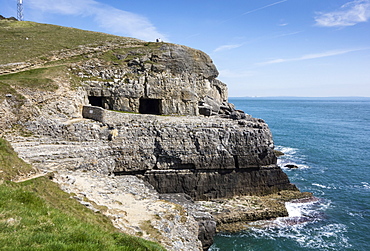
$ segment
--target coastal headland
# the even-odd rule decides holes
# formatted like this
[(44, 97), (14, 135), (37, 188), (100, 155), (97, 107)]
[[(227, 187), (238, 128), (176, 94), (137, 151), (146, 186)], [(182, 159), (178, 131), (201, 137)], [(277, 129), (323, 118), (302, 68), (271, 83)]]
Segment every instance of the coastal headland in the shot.
[(249, 221), (287, 216), (284, 202), (299, 198), (311, 197), (309, 193), (301, 193), (277, 164), (272, 135), (268, 126), (262, 119), (254, 118), (228, 102), (227, 86), (217, 79), (218, 71), (209, 56), (202, 52), (185, 46), (161, 42), (147, 42), (131, 38), (121, 37), (38, 23), (0, 20), (0, 30), (8, 35), (1, 39), (1, 44), (8, 43), (7, 49), (2, 48), (0, 63), (0, 132), (24, 161), (31, 164), (37, 171), (22, 173), (14, 180), (23, 181), (38, 176), (46, 175), (83, 205), (108, 217), (117, 228), (124, 232), (157, 242), (169, 250), (207, 250), (212, 243), (212, 238), (216, 231), (241, 231)]

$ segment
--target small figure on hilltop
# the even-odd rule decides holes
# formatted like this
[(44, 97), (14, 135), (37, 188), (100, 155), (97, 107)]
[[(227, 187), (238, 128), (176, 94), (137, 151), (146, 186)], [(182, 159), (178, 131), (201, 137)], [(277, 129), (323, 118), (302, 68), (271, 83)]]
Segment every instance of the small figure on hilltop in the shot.
[(156, 42), (164, 42), (159, 38), (158, 39), (157, 37)]
[(18, 21), (15, 17), (11, 17), (7, 18), (1, 15), (0, 16), (0, 20), (7, 20), (14, 21)]

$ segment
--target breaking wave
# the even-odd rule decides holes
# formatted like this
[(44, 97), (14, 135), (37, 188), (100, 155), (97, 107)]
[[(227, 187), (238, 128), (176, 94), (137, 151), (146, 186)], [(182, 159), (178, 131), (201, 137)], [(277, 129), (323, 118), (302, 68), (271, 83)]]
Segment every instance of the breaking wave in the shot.
[(300, 150), (296, 148), (287, 147), (283, 146), (276, 146), (275, 149), (285, 154), (281, 156), (278, 159), (277, 163), (280, 167), (287, 170), (289, 165), (298, 167), (299, 169), (303, 169), (310, 168), (305, 162), (305, 155), (304, 155), (298, 151)]
[(295, 202), (287, 202), (286, 206), (289, 216), (287, 217), (280, 217), (272, 221), (264, 227), (252, 227), (252, 231), (248, 234), (256, 238), (261, 238), (273, 240), (278, 239), (285, 238), (294, 242), (302, 248), (311, 248), (323, 250), (341, 247), (346, 248), (351, 247), (346, 236), (347, 228), (345, 225), (341, 224), (328, 223), (325, 219), (325, 212), (331, 205), (330, 201), (326, 201), (316, 198), (309, 201), (303, 202), (299, 201)]

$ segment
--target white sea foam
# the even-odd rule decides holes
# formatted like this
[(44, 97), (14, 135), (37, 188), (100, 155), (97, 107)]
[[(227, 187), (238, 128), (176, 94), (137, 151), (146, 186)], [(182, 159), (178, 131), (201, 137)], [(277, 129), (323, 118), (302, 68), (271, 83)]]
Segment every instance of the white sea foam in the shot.
[(294, 236), (290, 237), (294, 239), (303, 247), (308, 248), (322, 249), (328, 250), (326, 249), (332, 250), (336, 249), (340, 247), (343, 248), (348, 248), (352, 246), (348, 243), (348, 239), (345, 235), (347, 229), (345, 225), (341, 224), (326, 224), (328, 225), (323, 225), (319, 227), (305, 230), (300, 232), (302, 238), (295, 238)]
[(294, 203), (290, 202), (286, 204), (289, 215), (288, 217), (280, 217), (273, 221), (268, 227), (262, 228), (253, 228), (253, 231), (249, 234), (256, 238), (274, 239), (281, 238), (289, 239), (294, 241), (304, 248), (309, 248), (321, 250), (335, 250), (332, 248), (347, 248), (351, 247), (346, 236), (347, 229), (346, 225), (330, 223), (325, 220), (322, 213), (330, 206), (330, 201), (310, 201), (312, 202), (300, 203)]
[(221, 251), (221, 249), (217, 247), (213, 246), (211, 246), (209, 250), (210, 251)]
[(299, 149), (288, 147), (280, 146), (276, 146), (276, 150), (283, 152), (286, 155), (291, 155), (295, 154), (298, 150)]
[(361, 182), (361, 183), (363, 187), (363, 188), (368, 189), (370, 189), (370, 184), (367, 182)]
[(275, 149), (284, 153), (284, 155), (280, 156), (278, 159), (277, 163), (281, 168), (285, 169), (289, 169), (286, 165), (290, 165), (297, 166), (299, 170), (300, 169), (306, 169), (311, 167), (305, 164), (305, 156), (300, 153), (299, 154), (299, 149), (295, 148), (288, 147), (282, 146), (276, 146), (276, 148)]
[(312, 186), (314, 186), (325, 189), (329, 189), (333, 190), (340, 189), (348, 189), (348, 187), (344, 186), (337, 186), (331, 183), (331, 184), (324, 185), (316, 183), (312, 183)]
[(327, 186), (315, 183), (312, 183), (313, 186), (316, 186), (322, 188), (327, 188)]
[(285, 204), (286, 208), (288, 212), (288, 217), (302, 217), (302, 206), (298, 203), (294, 203), (288, 202), (286, 203)]

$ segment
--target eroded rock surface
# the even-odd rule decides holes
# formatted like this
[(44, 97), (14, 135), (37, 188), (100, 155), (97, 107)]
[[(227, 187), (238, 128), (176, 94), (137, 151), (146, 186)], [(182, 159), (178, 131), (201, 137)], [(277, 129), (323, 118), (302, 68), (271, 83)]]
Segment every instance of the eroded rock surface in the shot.
[(270, 130), (262, 120), (251, 118), (240, 120), (225, 119), (216, 117), (207, 118), (205, 117), (161, 116), (119, 113), (111, 111), (104, 111), (100, 108), (88, 107), (87, 111), (103, 112), (101, 123), (88, 120), (74, 120), (58, 124), (48, 124), (43, 120), (30, 123), (28, 127), (31, 131), (36, 131), (43, 136), (42, 140), (29, 138), (30, 142), (24, 142), (16, 143), (13, 139), (13, 145), (23, 158), (32, 162), (41, 169), (53, 169), (53, 165), (59, 168), (67, 168), (71, 170), (95, 170), (105, 174), (125, 175), (129, 174), (139, 175), (151, 184), (161, 193), (186, 193), (196, 200), (202, 200), (232, 197), (236, 195), (263, 195), (287, 189), (296, 190), (295, 186), (290, 183), (286, 175), (276, 164), (276, 159), (273, 149), (273, 143)]
[(198, 232), (198, 224), (194, 217), (190, 214), (180, 205), (161, 199), (159, 194), (150, 185), (146, 184), (140, 179), (134, 176), (109, 176), (95, 172), (65, 171), (60, 171), (54, 175), (54, 181), (60, 184), (61, 188), (67, 192), (71, 193), (80, 203), (95, 211), (99, 211), (109, 217), (117, 228), (129, 234), (142, 237), (149, 240), (161, 243), (166, 249), (175, 251), (202, 250), (202, 246), (197, 234)]

